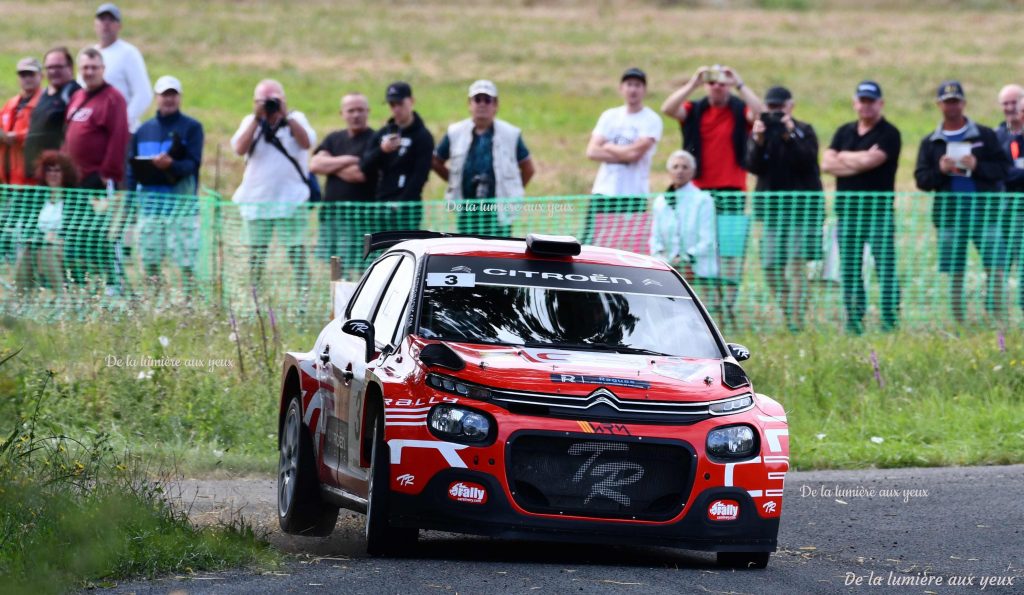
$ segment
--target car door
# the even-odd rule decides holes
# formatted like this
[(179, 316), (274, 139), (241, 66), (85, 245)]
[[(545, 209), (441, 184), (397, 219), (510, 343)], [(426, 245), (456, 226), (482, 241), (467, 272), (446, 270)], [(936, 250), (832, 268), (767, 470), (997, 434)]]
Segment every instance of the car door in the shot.
[(357, 289), (344, 315), (331, 323), (334, 327), (320, 347), (321, 357), (327, 359), (325, 375), (328, 386), (324, 386), (333, 396), (333, 408), (327, 417), (324, 462), (333, 472), (338, 486), (351, 491), (366, 475), (357, 465), (353, 468), (347, 464), (348, 458), (347, 454), (353, 443), (358, 445), (358, 430), (352, 422), (357, 418), (352, 415), (351, 403), (354, 396), (361, 394), (365, 387), (366, 364), (365, 359), (365, 343), (362, 338), (342, 333), (341, 328), (344, 322), (351, 319), (371, 319), (396, 266), (402, 259), (402, 254), (388, 254), (372, 266)]

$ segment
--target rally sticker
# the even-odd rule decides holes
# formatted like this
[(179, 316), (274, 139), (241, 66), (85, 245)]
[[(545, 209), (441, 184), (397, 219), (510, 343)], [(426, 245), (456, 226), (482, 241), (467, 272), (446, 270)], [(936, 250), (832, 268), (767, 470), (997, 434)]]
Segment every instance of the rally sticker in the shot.
[(719, 499), (711, 503), (708, 509), (708, 518), (713, 521), (728, 521), (737, 520), (739, 513), (739, 503), (734, 500)]
[(558, 383), (567, 383), (590, 384), (645, 389), (650, 389), (650, 383), (631, 379), (592, 375), (570, 374), (560, 373), (562, 374), (550, 374), (550, 381)]
[(475, 274), (471, 273), (437, 272), (427, 274), (426, 283), (428, 287), (474, 287), (476, 283), (475, 278)]
[(473, 482), (463, 481), (454, 482), (449, 486), (448, 495), (450, 499), (460, 502), (472, 504), (483, 504), (487, 502), (488, 497), (486, 489), (483, 485)]

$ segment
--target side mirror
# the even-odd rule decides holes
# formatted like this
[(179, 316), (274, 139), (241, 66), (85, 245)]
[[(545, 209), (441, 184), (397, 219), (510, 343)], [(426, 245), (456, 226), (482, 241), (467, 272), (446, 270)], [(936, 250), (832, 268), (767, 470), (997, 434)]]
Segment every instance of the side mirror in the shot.
[(750, 351), (744, 346), (740, 344), (733, 343), (729, 343), (728, 346), (730, 352), (734, 358), (738, 361), (744, 361), (750, 358)]
[(341, 329), (343, 333), (358, 337), (363, 338), (365, 342), (365, 361), (368, 362), (372, 360), (375, 346), (375, 340), (374, 327), (372, 323), (366, 320), (358, 319), (353, 319), (344, 323)]

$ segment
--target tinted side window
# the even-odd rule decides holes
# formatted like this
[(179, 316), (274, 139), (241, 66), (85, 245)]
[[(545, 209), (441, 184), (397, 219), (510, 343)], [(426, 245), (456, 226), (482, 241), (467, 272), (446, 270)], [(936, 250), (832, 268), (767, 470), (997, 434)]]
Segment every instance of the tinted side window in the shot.
[(414, 262), (412, 258), (404, 258), (398, 266), (397, 270), (382, 298), (380, 306), (374, 319), (375, 336), (380, 338), (382, 342), (392, 340), (400, 321), (411, 290), (414, 274)]
[(353, 298), (348, 319), (368, 319), (372, 313), (373, 309), (381, 290), (387, 282), (400, 255), (391, 255), (380, 261), (368, 272), (364, 282), (359, 289), (357, 295)]

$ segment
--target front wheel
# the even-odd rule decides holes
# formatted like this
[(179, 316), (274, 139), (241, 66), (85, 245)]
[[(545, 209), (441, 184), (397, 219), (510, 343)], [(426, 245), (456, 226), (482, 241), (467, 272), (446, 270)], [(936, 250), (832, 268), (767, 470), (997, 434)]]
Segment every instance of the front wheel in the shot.
[(770, 557), (770, 552), (717, 552), (717, 561), (718, 565), (729, 568), (740, 569), (762, 569), (766, 568)]
[(383, 413), (379, 411), (374, 417), (373, 425), (365, 532), (368, 554), (375, 556), (398, 554), (407, 551), (413, 547), (418, 537), (418, 528), (392, 527), (389, 522), (390, 508), (390, 461), (389, 450), (384, 438), (384, 420)]
[(278, 507), (280, 527), (285, 533), (312, 536), (329, 536), (337, 523), (338, 508), (323, 501), (317, 476), (315, 455), (311, 437), (302, 422), (301, 408), (297, 396), (290, 403), (281, 429), (278, 484)]

